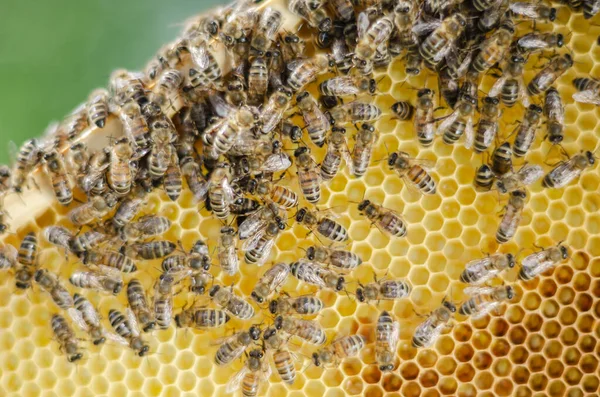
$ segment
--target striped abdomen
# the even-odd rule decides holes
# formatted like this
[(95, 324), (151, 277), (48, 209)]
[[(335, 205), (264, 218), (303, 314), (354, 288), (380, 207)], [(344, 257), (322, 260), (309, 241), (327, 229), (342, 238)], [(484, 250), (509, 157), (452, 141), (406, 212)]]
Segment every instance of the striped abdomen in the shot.
[(422, 193), (427, 194), (436, 194), (436, 186), (435, 182), (429, 173), (420, 166), (418, 165), (413, 165), (409, 170), (407, 174), (408, 179), (413, 182)]
[(457, 142), (464, 133), (466, 128), (466, 122), (460, 118), (451, 124), (449, 128), (444, 132), (443, 138), (443, 142), (451, 145)]
[(392, 212), (386, 212), (381, 218), (376, 221), (380, 229), (385, 231), (393, 236), (398, 237), (404, 237), (407, 233), (407, 229), (405, 224), (403, 220)]
[(293, 191), (283, 186), (275, 185), (272, 189), (270, 193), (270, 198), (278, 205), (285, 208), (292, 208), (298, 205), (298, 195)]
[(320, 200), (321, 196), (320, 181), (319, 175), (313, 168), (308, 170), (299, 170), (298, 175), (299, 183), (303, 194), (306, 200), (311, 203), (316, 203)]
[(507, 79), (504, 84), (501, 90), (500, 95), (500, 99), (503, 104), (509, 107), (514, 106), (517, 101), (519, 94), (519, 81), (515, 79)]
[(484, 119), (480, 120), (477, 127), (474, 145), (474, 148), (477, 153), (481, 153), (485, 151), (490, 147), (494, 140), (496, 136), (497, 127), (497, 123), (489, 120)]
[(341, 225), (334, 221), (328, 218), (323, 218), (319, 223), (317, 228), (317, 232), (324, 237), (336, 242), (342, 242), (348, 240), (348, 233), (346, 229)]
[(273, 353), (273, 360), (277, 371), (281, 378), (284, 382), (289, 384), (293, 384), (296, 378), (296, 372), (291, 354), (286, 350), (278, 350)]

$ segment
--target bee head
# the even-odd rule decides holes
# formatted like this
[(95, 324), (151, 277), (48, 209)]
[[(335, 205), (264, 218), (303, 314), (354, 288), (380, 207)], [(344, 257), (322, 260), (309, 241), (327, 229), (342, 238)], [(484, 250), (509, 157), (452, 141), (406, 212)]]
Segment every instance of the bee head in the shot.
[(298, 158), (301, 155), (307, 153), (309, 153), (309, 151), (308, 147), (303, 146), (298, 148), (297, 148), (294, 153), (294, 157)]
[(508, 255), (507, 253), (508, 267), (510, 268), (514, 268), (516, 264), (515, 258), (514, 255), (509, 253)]
[(260, 328), (257, 326), (251, 326), (249, 329), (248, 333), (250, 336), (252, 340), (257, 340), (260, 338), (261, 332)]
[(541, 114), (542, 112), (542, 108), (539, 106), (535, 104), (531, 104), (529, 107), (529, 110), (536, 113)]
[(592, 152), (590, 151), (586, 151), (586, 155), (588, 162), (590, 165), (594, 165), (595, 163), (595, 158)]
[(514, 288), (511, 286), (507, 286), (506, 289), (507, 299), (511, 300), (514, 296)]
[(329, 48), (331, 45), (333, 41), (334, 35), (327, 31), (320, 31), (318, 35), (316, 41), (317, 46), (322, 49)]
[(321, 365), (321, 364), (318, 353), (316, 352), (315, 351), (312, 355), (312, 360), (314, 365), (318, 367)]
[(306, 254), (307, 259), (312, 260), (310, 261), (314, 260), (315, 256), (315, 251), (316, 251), (314, 246), (312, 246), (307, 249)]
[(303, 100), (309, 96), (310, 94), (306, 91), (304, 91), (299, 94), (298, 94), (296, 98), (297, 102), (299, 102)]
[(564, 37), (561, 33), (557, 34), (556, 43), (558, 48), (561, 48), (564, 44)]
[(278, 304), (277, 300), (272, 300), (269, 304), (269, 310), (271, 314), (277, 314)]
[(560, 249), (562, 257), (562, 259), (567, 259), (568, 255), (568, 250), (566, 246), (560, 245)]
[(394, 365), (392, 364), (386, 364), (388, 365), (383, 365), (379, 366), (379, 368), (381, 372), (392, 371), (394, 367)]
[(375, 79), (370, 79), (369, 82), (369, 93), (374, 94), (376, 91), (377, 87), (377, 83)]
[(264, 298), (263, 298), (257, 294), (257, 293), (253, 291), (251, 294), (251, 297), (258, 303), (262, 303), (264, 302)]
[(106, 339), (105, 337), (100, 337), (102, 338), (95, 339), (93, 342), (93, 344), (97, 346), (102, 344), (105, 343)]
[(388, 166), (393, 167), (399, 157), (399, 154), (396, 152), (395, 152), (391, 154), (388, 160)]
[(68, 357), (68, 361), (71, 362), (75, 362), (81, 359), (84, 356), (80, 353), (76, 353), (78, 354), (71, 355)]
[(550, 10), (548, 19), (552, 22), (553, 21), (556, 19), (556, 12), (557, 12), (556, 8), (551, 8)]
[(365, 208), (371, 204), (370, 200), (363, 200), (360, 204), (359, 202), (358, 209), (359, 211), (363, 211)]
[(484, 103), (489, 104), (498, 105), (499, 103), (499, 99), (495, 97), (485, 97), (484, 99)]
[(359, 302), (365, 302), (365, 298), (363, 289), (361, 288), (357, 288), (355, 292), (357, 298)]
[(299, 142), (302, 137), (302, 129), (298, 126), (295, 125), (291, 128), (290, 133), (290, 138), (292, 141), (293, 142)]
[(523, 190), (517, 190), (511, 193), (513, 197), (518, 197), (524, 199), (527, 197), (526, 192)]
[(336, 284), (336, 291), (340, 291), (344, 289), (345, 281), (344, 277), (339, 277)]
[(263, 333), (263, 339), (267, 340), (276, 334), (276, 330), (274, 328), (270, 327)]
[(43, 274), (43, 270), (39, 269), (41, 270), (37, 270), (34, 275), (34, 278), (36, 282), (39, 282)]
[(511, 57), (511, 61), (514, 63), (524, 63), (525, 61), (525, 60), (522, 56), (514, 55)]
[(295, 219), (296, 219), (297, 222), (302, 222), (307, 213), (307, 209), (305, 208), (301, 208), (296, 215)]
[(214, 285), (209, 291), (209, 295), (210, 297), (214, 297), (215, 294), (219, 291), (221, 287), (218, 285)]
[(288, 44), (291, 44), (298, 43), (300, 39), (299, 38), (297, 35), (291, 34), (287, 34), (284, 39), (284, 42)]
[(140, 350), (138, 354), (141, 357), (145, 356), (147, 354), (149, 350), (149, 346), (148, 345), (144, 345)]
[(175, 322), (177, 327), (180, 328), (182, 327), (182, 323), (181, 321), (182, 319), (181, 314), (177, 314), (176, 316), (175, 314)]
[(420, 98), (426, 95), (430, 95), (432, 94), (432, 90), (428, 88), (424, 88), (426, 89), (420, 89), (417, 94), (417, 97)]
[(444, 301), (443, 304), (443, 306), (447, 308), (447, 309), (453, 313), (455, 313), (457, 309), (456, 310), (456, 306), (452, 303), (448, 301)]
[(283, 318), (280, 314), (280, 316), (277, 316), (274, 322), (274, 325), (275, 329), (280, 330), (282, 329), (283, 322)]

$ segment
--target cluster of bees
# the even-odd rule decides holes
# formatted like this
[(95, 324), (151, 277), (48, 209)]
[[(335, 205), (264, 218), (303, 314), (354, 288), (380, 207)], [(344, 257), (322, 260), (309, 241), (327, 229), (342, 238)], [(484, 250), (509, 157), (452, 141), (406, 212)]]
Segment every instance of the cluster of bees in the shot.
[[(415, 102), (399, 101), (390, 108), (396, 119), (413, 122), (416, 138), (423, 147), (431, 146), (437, 137), (450, 146), (463, 139), (466, 147), (483, 154), (503, 138), (499, 125), (502, 107), (523, 106), (525, 114), (514, 132), (514, 141), (498, 144), (490, 159), (476, 171), (476, 188), (510, 195), (495, 237), (502, 244), (514, 237), (527, 199), (526, 187), (542, 178), (546, 188), (560, 188), (569, 184), (596, 161), (590, 150), (560, 161), (546, 176), (540, 165), (526, 164), (514, 172), (513, 157), (524, 158), (531, 148), (545, 117), (546, 139), (557, 146), (563, 141), (564, 107), (560, 93), (551, 85), (574, 64), (570, 53), (558, 54), (565, 40), (561, 34), (533, 31), (518, 37), (515, 21), (554, 22), (556, 10), (543, 2), (496, 0), (437, 1), (385, 0), (289, 0), (288, 11), (297, 16), (315, 40), (308, 41), (283, 28), (285, 11), (241, 1), (214, 14), (191, 19), (180, 38), (163, 48), (143, 72), (115, 71), (108, 90), (96, 89), (85, 103), (41, 138), (24, 143), (13, 167), (1, 167), (0, 180), (5, 192), (20, 194), (31, 180), (30, 173), (40, 168), (50, 183), (60, 205), (69, 206), (68, 218), (73, 227), (47, 226), (42, 237), (80, 260), (84, 270), (73, 271), (68, 281), (76, 288), (118, 295), (125, 285), (124, 274), (147, 270), (144, 261), (161, 260), (161, 272), (150, 298), (136, 277), (126, 282), (128, 309), (108, 311), (109, 332), (95, 307), (80, 293), (70, 294), (59, 277), (38, 265), (38, 236), (30, 232), (18, 248), (5, 244), (0, 254), (0, 269), (13, 270), (17, 288), (25, 289), (36, 283), (97, 345), (109, 340), (131, 347), (141, 357), (151, 351), (141, 333), (176, 326), (205, 330), (224, 326), (234, 317), (248, 322), (260, 315), (263, 321), (224, 339), (213, 358), (217, 365), (226, 365), (243, 356), (246, 364), (227, 384), (228, 392), (241, 388), (243, 395), (253, 396), (272, 370), (266, 355), (270, 355), (281, 380), (292, 385), (296, 377), (295, 357), (287, 342), (294, 337), (317, 347), (310, 359), (317, 366), (336, 366), (346, 357), (358, 355), (369, 339), (363, 335), (339, 336), (327, 344), (327, 335), (315, 319), (325, 305), (315, 294), (297, 296), (280, 290), (288, 277), (368, 303), (406, 298), (413, 287), (405, 280), (377, 279), (348, 291), (350, 273), (362, 264), (362, 259), (346, 247), (350, 234), (329, 210), (318, 210), (322, 185), (333, 179), (345, 163), (349, 173), (359, 178), (367, 172), (379, 135), (375, 121), (382, 117), (382, 109), (371, 102), (378, 89), (374, 71), (388, 66), (393, 59), (402, 58), (408, 78), (422, 72), (438, 75), (440, 94), (451, 113), (436, 119), (436, 94), (431, 88), (418, 89)], [(497, 284), (497, 277), (518, 264), (514, 255), (497, 253), (469, 262), (460, 278), (470, 299), (458, 306), (446, 299), (413, 331), (412, 346), (428, 347), (452, 324), (455, 313), (476, 318), (487, 314), (515, 295), (513, 285)], [(199, 239), (189, 251), (161, 237), (172, 225), (166, 217), (142, 214), (149, 193), (161, 188), (170, 200), (177, 201), (186, 185), (198, 204), (222, 222), (214, 256), (206, 243)], [(276, 263), (263, 273), (248, 299), (215, 281), (209, 270), (217, 263), (220, 272), (234, 277), (242, 264), (264, 266), (279, 235), (293, 221), (306, 226), (319, 242), (294, 263)], [(436, 195), (437, 185), (430, 171), (436, 164), (399, 151), (390, 154), (386, 162), (411, 189), (427, 195)], [(393, 371), (401, 325), (392, 313), (382, 310), (374, 330), (376, 363), (382, 371)], [(406, 237), (409, 227), (398, 212), (366, 199), (357, 204), (359, 212), (382, 232), (393, 238)], [(532, 254), (521, 260), (519, 278), (528, 281), (569, 257), (567, 248), (561, 244)], [(77, 337), (65, 317), (55, 313), (50, 324), (69, 362), (83, 358)], [(125, 133), (100, 150), (92, 150), (79, 138), (85, 130), (105, 128), (113, 117)], [(600, 83), (590, 78), (576, 78), (574, 100), (600, 105)], [(173, 299), (177, 285), (188, 285), (192, 294), (209, 297), (210, 305), (184, 307), (175, 315)], [(547, 61), (526, 86), (522, 77), (529, 56), (547, 55)], [(568, 1), (568, 6), (589, 16), (597, 13), (600, 1)], [(482, 76), (496, 73), (497, 78), (485, 98), (478, 100)], [(297, 190), (281, 182), (295, 163)], [(319, 162), (312, 153), (325, 146), (327, 151)], [(354, 130), (354, 145), (349, 145), (349, 129)]]

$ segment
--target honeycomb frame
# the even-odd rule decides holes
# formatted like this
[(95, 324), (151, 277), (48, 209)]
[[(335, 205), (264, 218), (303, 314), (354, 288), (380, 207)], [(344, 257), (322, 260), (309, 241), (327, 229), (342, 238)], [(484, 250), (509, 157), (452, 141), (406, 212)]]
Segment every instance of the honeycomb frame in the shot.
[[(324, 189), (319, 207), (341, 212), (339, 221), (348, 228), (352, 250), (366, 262), (351, 274), (353, 280), (370, 281), (374, 275), (409, 279), (414, 289), (409, 299), (372, 305), (357, 303), (352, 297), (323, 290), (316, 292), (327, 307), (317, 319), (330, 336), (358, 333), (366, 337), (369, 345), (357, 357), (346, 359), (339, 368), (323, 369), (309, 365), (307, 359), (297, 363), (298, 375), (295, 385), (285, 385), (273, 374), (268, 389), (263, 389), (267, 396), (341, 395), (468, 396), (597, 395), (599, 386), (600, 328), (600, 167), (587, 170), (579, 180), (560, 190), (544, 189), (539, 182), (532, 186), (521, 225), (512, 241), (499, 247), (494, 238), (499, 212), (505, 199), (494, 193), (477, 193), (472, 184), (476, 167), (481, 164), (481, 157), (459, 145), (447, 146), (438, 139), (431, 148), (419, 148), (410, 122), (395, 121), (386, 115), (375, 124), (381, 134), (374, 155), (375, 161), (361, 179), (352, 178), (344, 168)], [(119, 346), (88, 347), (82, 364), (69, 364), (51, 337), (49, 322), (57, 308), (38, 287), (23, 294), (15, 293), (12, 277), (0, 277), (0, 394), (25, 396), (150, 395), (222, 395), (229, 377), (243, 365), (239, 360), (229, 367), (217, 368), (212, 359), (215, 341), (224, 335), (222, 331), (203, 332), (170, 328), (150, 336), (152, 355), (144, 359)], [(475, 321), (458, 317), (454, 328), (443, 334), (431, 349), (414, 349), (409, 343), (414, 329), (423, 315), (436, 308), (444, 297), (459, 303), (465, 298), (458, 278), (468, 260), (496, 251), (518, 253), (520, 259), (538, 245), (548, 247), (562, 240), (570, 249), (570, 259), (533, 280), (516, 284), (517, 296), (497, 312)], [(574, 52), (575, 66), (556, 82), (566, 104), (565, 149), (570, 153), (598, 147), (600, 109), (570, 101), (572, 77), (586, 75), (600, 76), (600, 51), (589, 31), (599, 30), (581, 16), (560, 11), (556, 31), (571, 31), (567, 46)], [(213, 248), (220, 223), (205, 210), (198, 211), (187, 189), (177, 203), (170, 202), (162, 191), (153, 193), (144, 212), (167, 216), (174, 224), (164, 237), (181, 241), (187, 249), (196, 238), (205, 238)], [(42, 191), (25, 193), (24, 204), (12, 197), (6, 205), (14, 219), (15, 233), (4, 238), (4, 243), (18, 244), (23, 235), (52, 224), (67, 225), (66, 210), (39, 199), (48, 193), (47, 181), (39, 180)], [(398, 149), (419, 157), (436, 160), (435, 178), (438, 182), (438, 195), (421, 197), (407, 189), (381, 159)], [(389, 310), (401, 323), (401, 339), (396, 360), (397, 369), (382, 375), (374, 364), (373, 332), (380, 310)], [(410, 229), (406, 239), (390, 239), (368, 224), (354, 205), (364, 197), (403, 213)], [(387, 112), (393, 101), (414, 99), (414, 92), (403, 86), (406, 76), (396, 59), (382, 75), (375, 103)], [(272, 257), (278, 262), (291, 262), (317, 239), (305, 239), (308, 230), (295, 223), (279, 237)], [(65, 278), (78, 264), (40, 238), (41, 264)], [(240, 276), (220, 276), (220, 281), (248, 297), (258, 276), (252, 266), (241, 266)], [(112, 297), (89, 292), (88, 296), (106, 318), (109, 308), (124, 307), (126, 296)], [(526, 161), (542, 165), (551, 146), (538, 138)], [(157, 275), (158, 261), (149, 261), (136, 275), (148, 289)], [(312, 294), (316, 289), (289, 277), (284, 290)], [(517, 107), (504, 114), (504, 128), (519, 118), (522, 110)], [(184, 292), (175, 297), (175, 308), (185, 306), (187, 296)], [(408, 81), (417, 88), (428, 83), (423, 76)], [(227, 328), (239, 329), (243, 323), (233, 320)], [(505, 279), (515, 280), (518, 269), (513, 269)], [(32, 206), (34, 215), (22, 216)], [(528, 70), (524, 80), (530, 80), (533, 72)], [(297, 354), (309, 354), (302, 347)]]

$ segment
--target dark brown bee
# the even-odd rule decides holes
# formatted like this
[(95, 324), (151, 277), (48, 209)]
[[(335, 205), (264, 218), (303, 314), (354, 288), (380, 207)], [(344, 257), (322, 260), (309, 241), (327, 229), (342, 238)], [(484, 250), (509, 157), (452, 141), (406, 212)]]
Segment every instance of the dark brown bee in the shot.
[(393, 112), (395, 117), (402, 121), (411, 119), (413, 115), (414, 111), (414, 107), (408, 102), (400, 101), (393, 104), (391, 108), (392, 112)]
[(54, 334), (60, 344), (60, 348), (67, 356), (68, 362), (74, 362), (80, 360), (83, 356), (75, 334), (65, 319), (65, 318), (57, 314), (53, 314), (51, 321), (51, 326)]
[(44, 160), (48, 174), (51, 180), (53, 190), (58, 202), (63, 205), (67, 206), (73, 201), (73, 193), (72, 188), (62, 156), (56, 151), (53, 151), (44, 155)]
[(398, 237), (404, 237), (407, 233), (407, 228), (405, 223), (401, 216), (394, 211), (383, 207), (368, 200), (363, 200), (358, 206), (359, 211), (369, 219), (381, 231), (391, 236)]
[(485, 40), (480, 45), (480, 50), (474, 58), (470, 68), (477, 73), (483, 73), (502, 60), (510, 47), (515, 30), (511, 18), (506, 18), (492, 36)]
[(316, 232), (328, 239), (337, 242), (342, 242), (348, 240), (348, 232), (344, 227), (326, 216), (320, 216), (317, 211), (311, 211), (306, 208), (301, 208), (295, 216), (296, 221), (301, 223), (308, 227), (312, 232), (316, 227)]
[(498, 243), (506, 243), (514, 236), (522, 218), (522, 213), (524, 209), (527, 195), (524, 190), (517, 190), (512, 192), (508, 203), (505, 208), (505, 211), (499, 226), (498, 227), (496, 235), (496, 239)]
[(489, 190), (492, 188), (495, 177), (494, 173), (491, 169), (487, 164), (483, 164), (477, 169), (475, 177), (474, 183), (477, 188), (485, 190)]
[(300, 188), (306, 200), (311, 203), (316, 203), (321, 199), (320, 175), (317, 169), (317, 165), (310, 153), (310, 150), (306, 147), (299, 147), (294, 153), (296, 160), (298, 179), (300, 186)]
[(34, 273), (38, 265), (37, 261), (38, 245), (37, 237), (34, 232), (31, 232), (25, 236), (18, 250), (17, 258), (19, 265), (15, 273), (15, 283), (17, 288), (22, 289), (26, 289), (31, 287), (31, 282), (34, 276)]
[(513, 146), (513, 152), (516, 157), (521, 157), (525, 156), (535, 140), (537, 130), (541, 121), (542, 108), (532, 103), (527, 109), (523, 120), (518, 128), (517, 134)]
[(507, 173), (512, 170), (512, 151), (509, 143), (505, 142), (493, 151), (491, 168), (495, 175), (501, 176)]
[(499, 99), (494, 97), (486, 97), (483, 101), (483, 105), (480, 111), (480, 116), (475, 135), (474, 149), (478, 153), (486, 151), (497, 137), (499, 127), (498, 122), (500, 114)]
[(108, 106), (109, 94), (104, 88), (94, 90), (90, 95), (87, 105), (87, 114), (88, 120), (90, 124), (95, 124), (99, 128), (104, 128), (109, 112), (109, 104)]
[(563, 141), (564, 135), (564, 108), (560, 94), (554, 87), (552, 87), (546, 91), (543, 112), (547, 119), (547, 139), (553, 144), (559, 144)]
[(556, 80), (566, 72), (569, 68), (573, 66), (573, 59), (568, 53), (561, 56), (558, 55), (552, 58), (540, 72), (538, 72), (530, 82), (527, 87), (528, 92), (532, 96), (538, 95), (548, 90)]

